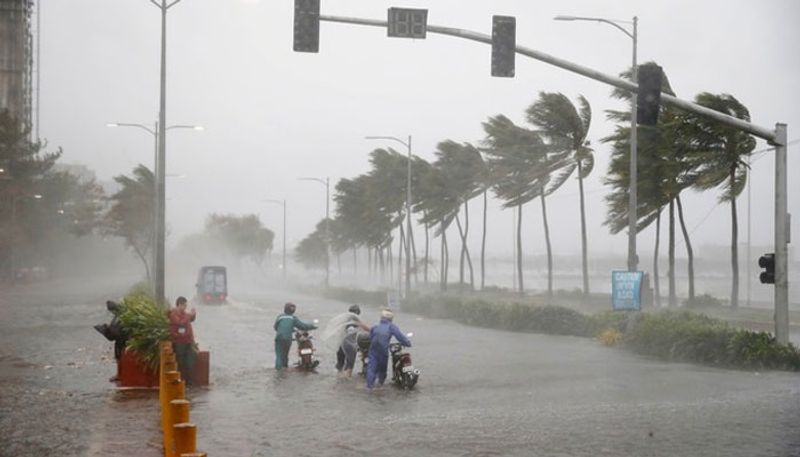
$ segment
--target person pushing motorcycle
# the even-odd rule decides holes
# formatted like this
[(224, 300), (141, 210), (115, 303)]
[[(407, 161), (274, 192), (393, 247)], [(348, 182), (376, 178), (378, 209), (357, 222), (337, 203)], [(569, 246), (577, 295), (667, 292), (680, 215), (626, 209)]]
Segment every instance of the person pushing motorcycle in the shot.
[(379, 385), (383, 384), (387, 375), (387, 371), (389, 351), (389, 345), (392, 335), (404, 346), (411, 347), (411, 343), (408, 339), (393, 322), (393, 314), (390, 310), (386, 309), (381, 312), (381, 318), (379, 323), (371, 328), (370, 333), (370, 347), (368, 356), (369, 360), (366, 379), (368, 389), (371, 389), (375, 386), (376, 380)]
[(275, 341), (275, 369), (280, 370), (288, 367), (288, 355), (291, 347), (293, 330), (296, 328), (300, 330), (312, 330), (317, 328), (314, 324), (305, 322), (294, 315), (296, 308), (295, 304), (290, 302), (285, 304), (283, 313), (277, 317), (274, 326), (276, 332)]

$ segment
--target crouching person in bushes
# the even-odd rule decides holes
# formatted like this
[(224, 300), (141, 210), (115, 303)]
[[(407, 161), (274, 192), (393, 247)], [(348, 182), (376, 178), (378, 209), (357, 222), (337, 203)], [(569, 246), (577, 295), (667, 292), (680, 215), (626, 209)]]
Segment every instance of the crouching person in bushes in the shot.
[(181, 375), (187, 386), (191, 386), (193, 378), (193, 371), (196, 354), (195, 353), (195, 343), (193, 335), (192, 324), (196, 317), (196, 311), (194, 308), (189, 312), (186, 311), (187, 305), (187, 299), (182, 296), (177, 298), (175, 308), (171, 309), (169, 313), (170, 331), (171, 339), (176, 359)]

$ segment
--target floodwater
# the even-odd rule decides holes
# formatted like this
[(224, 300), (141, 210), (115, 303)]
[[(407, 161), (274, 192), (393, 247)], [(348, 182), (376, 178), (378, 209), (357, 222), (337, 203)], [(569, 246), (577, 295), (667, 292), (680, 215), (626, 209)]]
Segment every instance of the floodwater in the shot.
[[(401, 391), (387, 385), (370, 393), (361, 378), (343, 379), (336, 377), (334, 351), (318, 342), (320, 365), (316, 373), (274, 371), (272, 322), (286, 300), (297, 302), (299, 318), (320, 320), (322, 326), (335, 315), (345, 311), (350, 304), (273, 292), (244, 297), (222, 306), (198, 306), (195, 333), (203, 349), (211, 350), (211, 387), (190, 389), (191, 419), (198, 425), (198, 448), (212, 456), (397, 456), (420, 455), (445, 456), (675, 456), (800, 456), (800, 377), (797, 373), (734, 371), (652, 360), (587, 339), (494, 331), (397, 312), (395, 321), (404, 332), (414, 332), (412, 358), (422, 374), (414, 391)], [(150, 457), (160, 455), (156, 393), (116, 391), (106, 379), (114, 373), (110, 345), (90, 325), (108, 320), (103, 298), (74, 295), (54, 302), (18, 295), (13, 300), (44, 304), (26, 307), (4, 302), (0, 322), (0, 414), (1, 455), (114, 455)], [(364, 318), (371, 323), (377, 320), (378, 310), (364, 308)]]

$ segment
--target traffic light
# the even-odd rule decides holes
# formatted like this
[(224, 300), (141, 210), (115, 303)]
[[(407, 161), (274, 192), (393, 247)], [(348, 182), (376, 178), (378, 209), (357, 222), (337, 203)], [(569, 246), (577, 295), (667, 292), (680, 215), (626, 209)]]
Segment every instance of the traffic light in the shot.
[(515, 17), (509, 16), (499, 16), (495, 15), (492, 19), (492, 43), (491, 66), (491, 75), (495, 77), (514, 77), (515, 73), (516, 25)]
[(306, 52), (317, 53), (319, 49), (319, 28), (320, 0), (295, 0), (294, 29), (293, 51), (298, 52)]
[(388, 9), (387, 36), (392, 37), (413, 38), (422, 39), (426, 38), (427, 20), (427, 16), (428, 10), (424, 9), (398, 8), (393, 7)]
[(774, 253), (767, 253), (759, 258), (758, 263), (759, 267), (764, 268), (764, 271), (760, 275), (760, 282), (763, 284), (775, 284), (775, 264)]
[(661, 67), (652, 63), (639, 66), (637, 74), (638, 93), (637, 94), (637, 124), (642, 125), (653, 126), (657, 124), (659, 112), (663, 72)]

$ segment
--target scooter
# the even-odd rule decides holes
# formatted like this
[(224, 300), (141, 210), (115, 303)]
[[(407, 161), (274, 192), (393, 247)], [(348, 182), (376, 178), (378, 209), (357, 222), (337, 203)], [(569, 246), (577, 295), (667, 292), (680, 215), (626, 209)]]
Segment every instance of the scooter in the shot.
[[(312, 337), (307, 330), (299, 330), (295, 332), (295, 339), (297, 343), (299, 360), (296, 365), (299, 369), (307, 371), (313, 371), (320, 364), (319, 360), (314, 357), (315, 350), (312, 341)], [(318, 321), (314, 319), (315, 325)]]
[[(389, 345), (392, 361), (392, 369), (393, 373), (392, 380), (397, 386), (406, 390), (411, 390), (416, 384), (420, 374), (420, 370), (415, 368), (412, 364), (410, 353), (403, 351), (403, 347), (400, 343), (394, 342)], [(414, 334), (410, 333), (406, 335), (410, 338)]]

